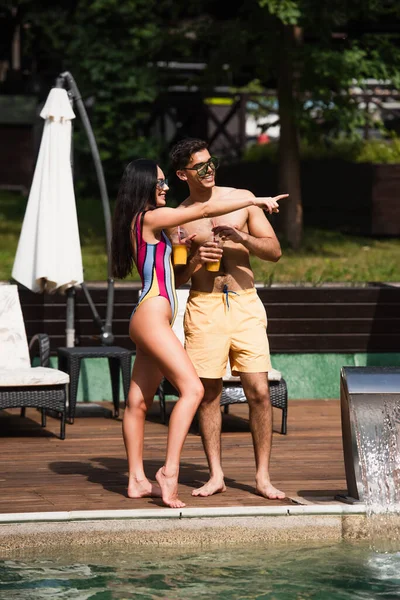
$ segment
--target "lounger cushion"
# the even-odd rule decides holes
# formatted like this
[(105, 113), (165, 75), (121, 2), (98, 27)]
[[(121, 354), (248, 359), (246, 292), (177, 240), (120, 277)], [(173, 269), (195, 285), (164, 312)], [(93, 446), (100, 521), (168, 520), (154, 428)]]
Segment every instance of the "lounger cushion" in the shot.
[(7, 369), (30, 368), (30, 360), (27, 340), (19, 298), (17, 285), (2, 284), (0, 291), (1, 302), (0, 303), (0, 361), (1, 369)]
[(37, 386), (66, 384), (69, 383), (69, 375), (57, 369), (42, 367), (30, 367), (32, 368), (8, 369), (0, 369), (0, 387), (18, 386)]

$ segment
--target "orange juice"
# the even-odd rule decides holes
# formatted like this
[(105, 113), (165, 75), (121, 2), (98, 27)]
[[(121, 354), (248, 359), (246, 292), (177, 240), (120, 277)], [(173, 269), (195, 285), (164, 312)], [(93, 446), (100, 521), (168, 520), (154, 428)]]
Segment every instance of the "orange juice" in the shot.
[(213, 262), (207, 262), (206, 265), (206, 270), (213, 272), (218, 272), (220, 269), (220, 260)]
[(184, 244), (174, 244), (172, 245), (173, 255), (173, 259), (174, 265), (185, 265), (187, 262), (187, 246)]

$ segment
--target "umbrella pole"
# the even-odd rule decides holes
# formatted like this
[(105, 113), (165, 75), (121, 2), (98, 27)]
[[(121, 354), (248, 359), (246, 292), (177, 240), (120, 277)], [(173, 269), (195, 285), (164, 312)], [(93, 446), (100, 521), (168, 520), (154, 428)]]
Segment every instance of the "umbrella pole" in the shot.
[(92, 311), (94, 321), (95, 321), (99, 328), (102, 332), (103, 335), (104, 333), (104, 327), (101, 319), (94, 304), (89, 291), (85, 282), (82, 282), (81, 286), (84, 293), (87, 301)]
[(67, 299), (66, 306), (66, 347), (74, 347), (75, 345), (75, 293), (76, 295), (75, 287), (69, 287), (66, 292)]
[[(66, 291), (66, 331), (65, 329), (66, 337), (66, 347), (75, 347), (75, 314), (76, 292), (75, 287), (71, 286)], [(57, 79), (55, 87), (59, 88), (63, 88), (63, 79), (59, 77)], [(73, 147), (71, 142), (70, 160), (71, 166), (72, 173), (73, 171)], [(71, 104), (73, 103), (72, 99), (69, 99)], [(71, 127), (72, 129), (72, 122)]]
[[(63, 78), (67, 83), (72, 96), (75, 102), (82, 120), (88, 139), (92, 154), (101, 195), (105, 224), (107, 252), (108, 263), (107, 278), (108, 287), (107, 290), (107, 306), (105, 324), (102, 328), (101, 340), (103, 345), (112, 345), (114, 338), (112, 331), (113, 306), (114, 302), (114, 280), (112, 276), (110, 255), (111, 249), (111, 215), (107, 189), (98, 148), (90, 122), (78, 88), (74, 79), (70, 72), (67, 71), (62, 73), (59, 77)], [(86, 286), (85, 295), (88, 297), (89, 292)], [(91, 301), (89, 304), (93, 310), (94, 305)], [(96, 322), (98, 321), (94, 312)]]

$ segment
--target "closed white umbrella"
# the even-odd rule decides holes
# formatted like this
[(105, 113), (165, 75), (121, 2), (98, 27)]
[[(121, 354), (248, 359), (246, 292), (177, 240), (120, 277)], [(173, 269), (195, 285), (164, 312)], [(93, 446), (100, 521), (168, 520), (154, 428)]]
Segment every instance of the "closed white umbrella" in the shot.
[(40, 148), (12, 272), (13, 278), (34, 292), (65, 292), (68, 288), (81, 284), (84, 278), (71, 163), (71, 139), (72, 125), (71, 120), (75, 118), (66, 89), (52, 88), (40, 115), (45, 121)]
[[(40, 149), (12, 273), (14, 279), (35, 292), (67, 292), (66, 339), (66, 346), (73, 346), (75, 341), (74, 328), (74, 298), (75, 286), (80, 284), (93, 314), (93, 318), (101, 333), (101, 341), (103, 345), (112, 345), (114, 338), (112, 326), (114, 291), (114, 281), (112, 276), (110, 255), (111, 239), (111, 216), (106, 183), (96, 142), (81, 95), (72, 74), (66, 70), (57, 77), (56, 87), (51, 90), (40, 116), (45, 119), (43, 134)], [(95, 307), (83, 278), (82, 261), (70, 158), (72, 125), (71, 120), (76, 118), (70, 102), (70, 97), (76, 106), (86, 132), (94, 161), (104, 213), (108, 263), (107, 274), (107, 305), (105, 322), (103, 323)]]

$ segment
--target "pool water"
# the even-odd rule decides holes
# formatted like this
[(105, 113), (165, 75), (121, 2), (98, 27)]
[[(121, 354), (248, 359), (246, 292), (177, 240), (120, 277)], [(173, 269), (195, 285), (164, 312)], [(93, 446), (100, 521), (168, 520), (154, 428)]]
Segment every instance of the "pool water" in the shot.
[(327, 544), (313, 542), (306, 546), (271, 544), (267, 547), (227, 547), (215, 549), (181, 550), (166, 548), (113, 547), (76, 550), (67, 556), (51, 556), (39, 555), (33, 558), (9, 558), (0, 560), (0, 600), (71, 600), (127, 600), (132, 598), (145, 600), (164, 599), (188, 600), (206, 598), (218, 600), (310, 600), (355, 600), (400, 599), (400, 543), (383, 545), (379, 548), (346, 542)]

